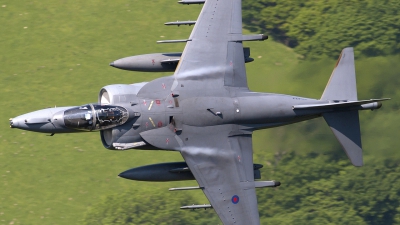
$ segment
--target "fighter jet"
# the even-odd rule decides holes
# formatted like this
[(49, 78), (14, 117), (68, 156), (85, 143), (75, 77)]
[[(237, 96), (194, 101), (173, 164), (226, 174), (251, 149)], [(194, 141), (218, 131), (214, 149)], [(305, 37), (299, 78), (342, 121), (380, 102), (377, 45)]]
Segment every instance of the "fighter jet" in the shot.
[(253, 164), (252, 133), (257, 130), (282, 126), (319, 117), (324, 118), (354, 166), (363, 166), (361, 138), (359, 123), (359, 110), (373, 110), (381, 107), (381, 102), (388, 99), (358, 100), (357, 95), (353, 48), (349, 47), (342, 51), (328, 83), (320, 99), (315, 99), (281, 94), (252, 92), (248, 87), (245, 66), (243, 41), (266, 40), (266, 35), (242, 35), (241, 0), (206, 0), (184, 49), (173, 75), (156, 79), (150, 82), (127, 85), (123, 84), (109, 85), (101, 89), (98, 98), (98, 103), (73, 107), (49, 108), (22, 115), (10, 120), (10, 127), (53, 134), (71, 132), (100, 131), (101, 140), (105, 148), (114, 150), (147, 149), (178, 151), (186, 162), (163, 163), (131, 169), (121, 173), (121, 177), (136, 180), (159, 181), (188, 180), (195, 179), (199, 186), (176, 188), (171, 190), (201, 189), (209, 200), (210, 205), (193, 205), (180, 207), (183, 209), (213, 208), (224, 224), (260, 224), (255, 188), (280, 186), (280, 181), (254, 181), (260, 178), (260, 164)]

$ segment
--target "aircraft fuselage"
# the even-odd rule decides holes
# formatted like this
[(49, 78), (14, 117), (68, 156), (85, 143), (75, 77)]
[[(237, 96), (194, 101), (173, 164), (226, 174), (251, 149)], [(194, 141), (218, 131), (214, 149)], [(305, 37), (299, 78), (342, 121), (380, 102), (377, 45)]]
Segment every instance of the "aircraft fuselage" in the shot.
[[(77, 107), (51, 108), (41, 110), (18, 116), (10, 121), (10, 127), (45, 133), (63, 133), (100, 130), (103, 144), (108, 149), (124, 149), (120, 144), (138, 143), (143, 141), (139, 133), (154, 129), (169, 126), (176, 132), (183, 133), (183, 125), (198, 127), (204, 127), (228, 124), (236, 124), (242, 129), (250, 132), (255, 130), (280, 126), (318, 117), (321, 113), (314, 111), (293, 111), (293, 105), (322, 103), (318, 100), (281, 94), (249, 92), (251, 91), (236, 92), (236, 97), (229, 96), (229, 92), (214, 93), (214, 96), (197, 97), (189, 92), (187, 97), (184, 95), (172, 96), (162, 99), (135, 97), (134, 104), (130, 103), (116, 104), (106, 106), (99, 104), (89, 104)], [(119, 120), (111, 115), (115, 121), (102, 121), (100, 117), (106, 111), (111, 111), (121, 107), (127, 110), (125, 121)], [(143, 145), (138, 145), (130, 148), (150, 148)], [(93, 112), (95, 107), (100, 109)]]

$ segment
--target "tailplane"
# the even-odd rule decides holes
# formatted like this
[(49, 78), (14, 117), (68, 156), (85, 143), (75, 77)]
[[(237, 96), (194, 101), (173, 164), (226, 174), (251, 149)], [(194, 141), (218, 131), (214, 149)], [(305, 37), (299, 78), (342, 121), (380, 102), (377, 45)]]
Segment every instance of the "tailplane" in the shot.
[(363, 166), (363, 158), (362, 149), (360, 127), (358, 110), (354, 111), (346, 111), (326, 113), (322, 114), (325, 120), (340, 143), (342, 147), (346, 153), (351, 162), (355, 166)]

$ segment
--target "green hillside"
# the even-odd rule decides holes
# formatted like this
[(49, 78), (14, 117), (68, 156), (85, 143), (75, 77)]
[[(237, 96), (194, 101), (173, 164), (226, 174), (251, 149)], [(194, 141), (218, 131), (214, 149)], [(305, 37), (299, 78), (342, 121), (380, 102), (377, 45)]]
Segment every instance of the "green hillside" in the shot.
[[(184, 44), (156, 44), (157, 40), (187, 38), (192, 27), (166, 27), (162, 23), (179, 20), (196, 20), (201, 5), (181, 5), (168, 1), (134, 1), (120, 0), (110, 2), (89, 0), (85, 1), (65, 1), (36, 0), (32, 1), (1, 1), (0, 20), (2, 24), (0, 39), (0, 93), (3, 109), (0, 113), (1, 122), (0, 131), (0, 224), (80, 224), (87, 210), (101, 202), (106, 196), (132, 192), (138, 202), (145, 202), (144, 190), (173, 200), (175, 196), (193, 195), (193, 203), (208, 203), (201, 192), (169, 193), (168, 187), (193, 186), (196, 182), (152, 183), (128, 181), (117, 177), (118, 172), (137, 166), (161, 162), (182, 160), (180, 153), (157, 151), (129, 151), (121, 152), (105, 150), (102, 145), (98, 133), (72, 134), (49, 136), (9, 128), (8, 118), (47, 107), (78, 105), (97, 101), (97, 95), (101, 87), (112, 84), (148, 81), (168, 74), (158, 73), (144, 73), (123, 71), (107, 66), (110, 62), (123, 57), (146, 53), (183, 51)], [(251, 55), (256, 61), (246, 65), (250, 89), (255, 91), (276, 92), (318, 98), (322, 92), (335, 62), (330, 60), (315, 62), (302, 62), (293, 50), (270, 40), (262, 42), (249, 42), (244, 45), (251, 47)], [(275, 158), (285, 152), (293, 151), (300, 155), (315, 151), (345, 155), (322, 119), (275, 129), (255, 132), (254, 141), (255, 162), (265, 164), (263, 179), (273, 179), (291, 182), (296, 180), (279, 172), (280, 177), (274, 177), (272, 173)], [(372, 160), (398, 157), (397, 148), (400, 144), (396, 134), (396, 126), (399, 122), (397, 101), (393, 100), (378, 111), (361, 113), (362, 126), (367, 166)], [(398, 93), (399, 57), (390, 58), (370, 58), (357, 62), (359, 93), (360, 98), (397, 97)], [(172, 202), (167, 205), (178, 210), (182, 201)], [(273, 193), (270, 189), (258, 193)]]
[[(77, 105), (97, 101), (97, 95), (101, 87), (109, 84), (142, 82), (166, 75), (161, 73), (144, 73), (121, 71), (107, 65), (116, 59), (132, 55), (156, 52), (183, 51), (184, 44), (156, 44), (156, 40), (186, 38), (193, 27), (165, 27), (164, 22), (187, 19), (196, 19), (201, 7), (200, 5), (185, 6), (165, 1), (116, 1), (112, 2), (90, 1), (28, 1), (3, 2), (1, 9), (0, 21), (7, 26), (2, 27), (0, 55), (0, 80), (1, 102), (5, 110), (1, 110), (2, 125), (0, 129), (0, 172), (1, 176), (0, 201), (0, 224), (8, 224), (12, 221), (16, 224), (76, 224), (83, 218), (83, 214), (91, 205), (100, 201), (101, 196), (136, 189), (150, 189), (168, 194), (167, 188), (181, 186), (194, 185), (194, 182), (156, 183), (134, 182), (116, 177), (118, 173), (136, 166), (167, 161), (182, 161), (180, 154), (160, 151), (131, 151), (121, 152), (109, 151), (103, 148), (98, 133), (72, 134), (50, 136), (8, 128), (8, 118), (47, 107)], [(267, 41), (251, 43), (252, 54), (256, 59), (257, 66), (250, 68), (249, 73), (261, 79), (250, 79), (251, 86), (258, 91), (270, 89), (278, 91), (277, 86), (283, 85), (283, 81), (289, 82), (285, 75), (297, 62), (297, 57), (290, 49), (275, 43)], [(201, 192), (193, 192), (202, 202), (207, 203)], [(270, 73), (273, 69), (274, 73), (272, 80)], [(175, 205), (176, 209), (181, 205)]]
[(374, 56), (394, 55), (400, 53), (400, 25), (399, 21), (400, 17), (400, 1), (396, 0), (375, 1), (353, 0), (289, 0), (282, 1), (272, 0), (243, 0), (243, 21), (246, 28), (256, 31), (269, 34), (275, 39), (286, 45), (294, 48), (297, 53), (301, 54), (308, 59), (320, 59), (326, 57), (333, 59), (337, 57), (336, 52), (347, 46), (355, 47), (356, 58), (363, 56), (369, 57)]

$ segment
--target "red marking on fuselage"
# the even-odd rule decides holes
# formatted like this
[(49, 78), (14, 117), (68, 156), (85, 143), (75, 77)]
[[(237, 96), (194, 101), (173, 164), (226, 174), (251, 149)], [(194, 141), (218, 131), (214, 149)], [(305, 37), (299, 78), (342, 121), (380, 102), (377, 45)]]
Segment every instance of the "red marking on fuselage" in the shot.
[(155, 60), (153, 58), (152, 60), (152, 64), (154, 65), (155, 64)]
[(158, 123), (158, 127), (162, 127), (162, 122), (160, 120)]
[(166, 143), (168, 146), (169, 142), (169, 138), (166, 139)]
[(161, 101), (160, 100), (156, 100), (156, 104), (159, 105), (161, 104)]
[(165, 89), (166, 87), (166, 86), (163, 82), (162, 84), (162, 88)]
[(239, 196), (238, 195), (234, 195), (234, 197), (233, 195), (231, 200), (233, 204), (237, 204), (239, 201)]
[(147, 105), (146, 100), (143, 100), (143, 104), (146, 106)]

